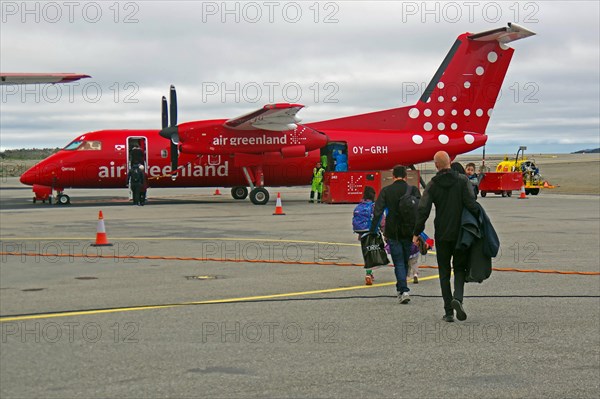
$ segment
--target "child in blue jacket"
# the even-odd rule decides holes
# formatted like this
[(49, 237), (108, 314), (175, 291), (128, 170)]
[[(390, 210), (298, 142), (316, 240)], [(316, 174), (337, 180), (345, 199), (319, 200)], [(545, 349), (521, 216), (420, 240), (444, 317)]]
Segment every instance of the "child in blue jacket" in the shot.
[[(358, 238), (360, 241), (361, 236), (369, 232), (370, 225), (373, 217), (373, 213), (376, 194), (375, 190), (371, 186), (366, 186), (363, 195), (361, 202), (356, 206), (353, 212), (353, 220), (352, 218), (353, 231), (358, 234)], [(371, 286), (374, 280), (374, 276), (371, 268), (366, 269), (365, 284)], [(384, 222), (382, 219), (382, 225)]]

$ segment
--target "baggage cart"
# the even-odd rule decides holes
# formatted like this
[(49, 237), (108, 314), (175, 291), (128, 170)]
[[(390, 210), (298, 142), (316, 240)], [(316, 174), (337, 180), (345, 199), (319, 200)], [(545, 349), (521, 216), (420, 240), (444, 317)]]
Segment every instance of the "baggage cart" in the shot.
[(512, 197), (512, 191), (519, 191), (523, 185), (523, 178), (521, 172), (490, 172), (485, 173), (479, 184), (479, 188), (481, 197), (486, 197), (487, 193), (499, 194), (503, 197)]

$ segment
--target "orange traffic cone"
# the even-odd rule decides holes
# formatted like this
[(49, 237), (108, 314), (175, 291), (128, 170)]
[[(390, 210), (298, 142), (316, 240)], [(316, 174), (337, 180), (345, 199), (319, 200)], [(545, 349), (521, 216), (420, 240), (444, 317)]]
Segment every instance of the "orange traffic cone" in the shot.
[(273, 215), (285, 215), (284, 211), (283, 213), (281, 198), (279, 191), (277, 195), (277, 196), (275, 212), (274, 211)]
[(97, 233), (96, 240), (95, 244), (90, 245), (92, 246), (111, 246), (114, 244), (109, 243), (107, 238), (102, 211), (100, 209), (99, 214), (97, 228)]
[(549, 186), (548, 182), (546, 181), (544, 181), (543, 187), (546, 188), (550, 187)]
[(526, 196), (524, 184), (523, 186), (522, 184), (520, 194), (518, 198), (519, 199), (527, 199), (528, 197)]
[(220, 188), (216, 188), (216, 189), (213, 195), (221, 195), (221, 193), (219, 189)]

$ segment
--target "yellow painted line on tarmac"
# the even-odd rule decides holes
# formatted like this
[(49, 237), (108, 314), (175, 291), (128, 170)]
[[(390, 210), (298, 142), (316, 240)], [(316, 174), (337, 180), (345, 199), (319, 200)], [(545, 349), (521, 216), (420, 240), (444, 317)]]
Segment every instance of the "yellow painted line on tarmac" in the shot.
[[(244, 297), (219, 299), (171, 304), (165, 305), (154, 305), (113, 308), (109, 309), (91, 310), (72, 311), (56, 313), (49, 313), (32, 315), (0, 317), (0, 323), (5, 322), (32, 320), (50, 318), (66, 317), (103, 314), (145, 310), (162, 309), (173, 308), (182, 306), (215, 304), (257, 301), (270, 299), (311, 295), (366, 289), (395, 285), (397, 282), (387, 282), (368, 286), (364, 285), (356, 286), (307, 291)], [(418, 281), (423, 281), (437, 279), (439, 275), (420, 277)]]

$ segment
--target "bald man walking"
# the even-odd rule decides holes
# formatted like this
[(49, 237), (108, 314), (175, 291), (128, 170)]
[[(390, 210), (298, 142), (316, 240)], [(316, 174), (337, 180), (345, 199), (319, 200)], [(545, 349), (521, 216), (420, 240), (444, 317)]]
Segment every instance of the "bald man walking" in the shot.
[[(479, 216), (479, 208), (475, 200), (474, 194), (467, 177), (458, 173), (450, 168), (451, 162), (449, 154), (444, 151), (440, 151), (435, 154), (434, 159), (435, 166), (438, 172), (427, 185), (419, 203), (417, 220), (414, 231), (413, 242), (418, 243), (418, 235), (424, 231), (426, 221), (430, 215), (432, 204), (435, 204), (436, 211), (434, 225), (437, 259), (439, 271), (439, 277), (444, 304), (445, 313), (443, 320), (447, 322), (454, 322), (454, 310), (458, 320), (466, 320), (467, 316), (463, 306), (463, 299), (467, 262), (467, 253), (455, 249), (461, 226), (461, 218), (463, 207), (467, 208), (472, 214)], [(454, 296), (451, 289), (450, 280), (452, 267), (454, 264)]]

